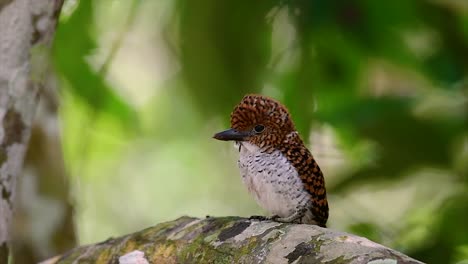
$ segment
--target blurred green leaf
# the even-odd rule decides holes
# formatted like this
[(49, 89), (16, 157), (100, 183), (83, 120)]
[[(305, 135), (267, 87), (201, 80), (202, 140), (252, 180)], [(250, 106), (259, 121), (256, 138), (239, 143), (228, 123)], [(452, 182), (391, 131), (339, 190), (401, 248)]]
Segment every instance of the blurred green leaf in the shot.
[(245, 94), (259, 91), (263, 83), (262, 73), (268, 61), (270, 53), (270, 43), (271, 27), (265, 19), (268, 13), (273, 6), (274, 1), (258, 1), (252, 2), (207, 0), (202, 4), (196, 1), (182, 0), (178, 2), (180, 10), (181, 61), (183, 66), (182, 71), (187, 82), (188, 90), (198, 107), (207, 115), (219, 114), (226, 119), (233, 108)]
[(372, 180), (392, 178), (394, 179), (399, 177), (409, 170), (424, 166), (446, 168), (450, 164), (453, 139), (461, 135), (465, 130), (465, 125), (462, 120), (422, 120), (415, 117), (411, 112), (412, 100), (399, 98), (363, 98), (356, 100), (350, 100), (345, 104), (335, 104), (334, 108), (326, 108), (317, 114), (321, 120), (334, 126), (339, 134), (341, 133), (354, 135), (353, 139), (360, 138), (369, 139), (378, 144), (378, 151), (375, 163), (370, 167), (363, 168), (353, 173), (332, 188), (336, 191), (360, 183)]
[(350, 226), (349, 227), (349, 231), (354, 234), (365, 237), (373, 241), (381, 241), (382, 237), (379, 231), (379, 227), (372, 223), (366, 223), (360, 222), (362, 223), (357, 223)]
[(66, 81), (66, 85), (69, 89), (97, 112), (105, 112), (124, 122), (129, 122), (133, 123), (136, 119), (134, 111), (124, 100), (117, 95), (105, 80), (103, 76), (94, 70), (87, 61), (87, 56), (91, 55), (97, 47), (94, 36), (92, 35), (94, 19), (93, 5), (92, 1), (79, 1), (79, 5), (69, 18), (60, 22), (56, 33), (53, 50), (55, 67), (58, 72)]
[(457, 251), (459, 247), (468, 244), (468, 225), (465, 223), (468, 218), (468, 196), (465, 188), (465, 193), (461, 193), (453, 196), (445, 202), (438, 215), (436, 216), (439, 220), (437, 225), (433, 227), (432, 235), (424, 245), (408, 252), (411, 256), (418, 256), (421, 260), (433, 263), (454, 263), (454, 261), (457, 256)]
[[(421, 1), (420, 7), (421, 9), (421, 20), (425, 22), (431, 29), (437, 32), (438, 36), (437, 40), (439, 47), (436, 53), (435, 53), (424, 61), (425, 65), (425, 71), (428, 77), (440, 83), (447, 84), (454, 84), (465, 78), (468, 72), (468, 39), (463, 35), (464, 27), (459, 21), (468, 16), (466, 13), (461, 10), (457, 13), (457, 9), (450, 8), (432, 1)], [(445, 88), (450, 88), (450, 85), (444, 85)]]

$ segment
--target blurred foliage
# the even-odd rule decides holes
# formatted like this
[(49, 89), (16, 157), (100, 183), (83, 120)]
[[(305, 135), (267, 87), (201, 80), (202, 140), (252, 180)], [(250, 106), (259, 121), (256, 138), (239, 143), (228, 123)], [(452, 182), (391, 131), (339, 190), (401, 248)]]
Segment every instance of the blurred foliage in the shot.
[(120, 119), (124, 122), (129, 122), (134, 118), (133, 109), (121, 98), (116, 94), (105, 80), (105, 75), (94, 70), (87, 61), (87, 57), (96, 49), (96, 42), (93, 36), (92, 22), (94, 13), (92, 1), (80, 1), (74, 13), (66, 21), (62, 21), (56, 32), (54, 50), (54, 63), (56, 68), (60, 71), (60, 75), (66, 80), (68, 88), (75, 94), (97, 111), (107, 112)]
[[(173, 216), (175, 203), (183, 213), (203, 212), (205, 208), (181, 207), (184, 198), (202, 195), (209, 200), (232, 190), (231, 172), (225, 168), (231, 161), (215, 152), (215, 148), (206, 142), (213, 132), (227, 126), (231, 109), (247, 93), (263, 93), (279, 99), (288, 106), (300, 132), (307, 141), (324, 127), (332, 127), (333, 145), (344, 155), (345, 165), (334, 164), (327, 175), (331, 207), (354, 208), (355, 215), (336, 220), (338, 213), (331, 216), (332, 224), (399, 249), (416, 258), (429, 263), (455, 263), (467, 258), (468, 184), (468, 3), (456, 0), (372, 1), (277, 0), (252, 2), (240, 1), (144, 1), (115, 2), (108, 0), (98, 4), (84, 0), (68, 2), (70, 13), (63, 16), (57, 33), (54, 50), (55, 67), (64, 82), (62, 115), (68, 162), (71, 169), (85, 165), (76, 161), (79, 157), (79, 146), (88, 140), (94, 160), (115, 160), (111, 165), (100, 167), (121, 171), (123, 160), (132, 150), (130, 142), (145, 141), (134, 151), (144, 153), (135, 157), (137, 175), (140, 162), (154, 156), (156, 167), (149, 173), (161, 178), (140, 180), (157, 184), (175, 169), (183, 175), (178, 183), (191, 181), (186, 189), (159, 187), (160, 196), (181, 196), (169, 200), (162, 198), (169, 213), (159, 219)], [(347, 198), (365, 186), (372, 197), (376, 186), (405, 186), (415, 174), (424, 175), (411, 182), (411, 193), (404, 205), (396, 203), (404, 194), (388, 195), (385, 205), (372, 200), (382, 215), (392, 207), (404, 208), (390, 225), (372, 218), (373, 214), (361, 209), (360, 204)], [(165, 77), (153, 81), (141, 104), (131, 98), (144, 93), (137, 75), (127, 72), (131, 85), (123, 88), (121, 68), (128, 66), (153, 77), (156, 72), (144, 68), (150, 61), (169, 61), (156, 67)], [(93, 132), (84, 138), (80, 129), (92, 122), (87, 116), (90, 110), (109, 114), (94, 124)], [(134, 27), (117, 23), (130, 12), (138, 12)], [(119, 38), (122, 33), (129, 36), (121, 52), (102, 52), (126, 41)], [(234, 202), (227, 207), (247, 202), (242, 193), (225, 199)], [(319, 143), (312, 137), (312, 152), (331, 153), (332, 147), (317, 151)], [(124, 131), (134, 130), (138, 125), (144, 129), (130, 138)], [(108, 59), (89, 60), (97, 53), (108, 53)], [(149, 43), (147, 48), (136, 35), (140, 30)], [(112, 32), (114, 44), (106, 44), (106, 31)], [(111, 64), (108, 75), (98, 69), (107, 62)], [(126, 180), (137, 181), (136, 176), (121, 172)], [(118, 128), (107, 119), (115, 117), (122, 126)], [(216, 209), (215, 213), (242, 212)], [(95, 169), (96, 165), (88, 164), (87, 170)], [(165, 168), (161, 160), (172, 164)], [(157, 154), (152, 153), (150, 146), (158, 150)], [(145, 63), (135, 63), (136, 57)]]

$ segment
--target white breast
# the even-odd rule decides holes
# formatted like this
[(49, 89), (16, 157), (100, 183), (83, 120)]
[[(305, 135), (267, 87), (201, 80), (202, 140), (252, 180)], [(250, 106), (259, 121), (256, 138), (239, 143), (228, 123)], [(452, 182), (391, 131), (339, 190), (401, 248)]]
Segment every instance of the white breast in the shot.
[(240, 151), (240, 155), (238, 163), (243, 182), (247, 187), (249, 192), (256, 200), (261, 207), (268, 211), (273, 215), (278, 215), (282, 217), (290, 216), (295, 211), (297, 207), (302, 207), (310, 201), (296, 170), (280, 151), (275, 151), (270, 154), (262, 151), (255, 145), (243, 141)]

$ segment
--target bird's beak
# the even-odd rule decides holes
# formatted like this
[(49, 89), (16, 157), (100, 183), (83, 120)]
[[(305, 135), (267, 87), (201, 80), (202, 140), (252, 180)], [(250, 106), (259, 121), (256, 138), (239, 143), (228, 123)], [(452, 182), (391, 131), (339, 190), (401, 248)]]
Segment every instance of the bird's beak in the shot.
[(245, 132), (239, 131), (235, 129), (229, 129), (215, 134), (213, 137), (214, 138), (218, 140), (228, 141), (232, 140), (233, 141), (244, 141), (248, 136), (249, 138), (250, 134), (249, 132)]

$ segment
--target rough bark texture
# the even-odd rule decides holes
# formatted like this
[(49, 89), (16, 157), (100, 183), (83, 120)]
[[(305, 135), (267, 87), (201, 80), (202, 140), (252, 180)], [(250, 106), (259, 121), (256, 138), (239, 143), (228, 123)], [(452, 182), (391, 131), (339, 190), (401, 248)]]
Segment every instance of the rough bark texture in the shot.
[(0, 5), (0, 263), (7, 263), (10, 252), (8, 244), (11, 238), (11, 228), (13, 213), (13, 207), (17, 178), (20, 173), (31, 129), (31, 125), (36, 109), (38, 91), (43, 81), (47, 63), (47, 51), (46, 46), (51, 42), (62, 0), (1, 0)]
[(120, 263), (124, 264), (137, 263), (275, 263), (367, 263), (371, 264), (422, 263), (403, 254), (361, 237), (312, 225), (287, 224), (267, 221), (263, 222), (251, 221), (243, 218), (233, 217), (199, 219), (187, 217), (183, 217), (174, 221), (163, 223), (136, 233), (117, 238), (111, 238), (101, 243), (76, 248), (64, 254), (43, 262), (42, 264), (63, 263)]

